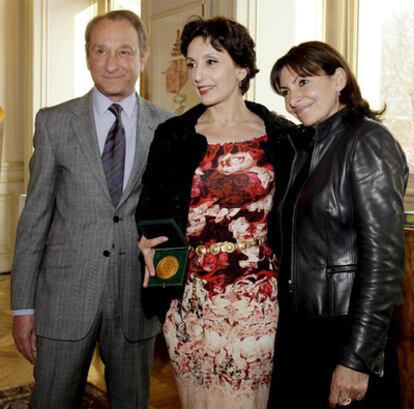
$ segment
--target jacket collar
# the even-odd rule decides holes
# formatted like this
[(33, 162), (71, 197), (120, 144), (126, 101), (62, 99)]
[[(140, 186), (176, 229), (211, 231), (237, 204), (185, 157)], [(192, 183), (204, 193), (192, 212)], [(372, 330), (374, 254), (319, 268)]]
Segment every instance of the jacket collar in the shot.
[(82, 147), (82, 152), (90, 165), (91, 169), (101, 186), (106, 195), (109, 202), (112, 203), (107, 186), (105, 174), (103, 170), (96, 132), (95, 122), (93, 112), (93, 91), (91, 90), (84, 96), (76, 100), (72, 107), (72, 112), (74, 116), (72, 123), (75, 135)]
[(297, 130), (293, 135), (292, 141), (295, 149), (309, 151), (315, 143), (319, 143), (326, 139), (331, 139), (338, 133), (347, 127), (347, 118), (350, 117), (350, 110), (346, 107), (345, 107), (329, 117), (329, 118), (314, 127), (300, 125)]
[(346, 127), (346, 121), (344, 121), (345, 117), (349, 114), (349, 108), (345, 107), (334, 114), (321, 123), (314, 127), (315, 133), (315, 140), (319, 141), (326, 138), (336, 134)]

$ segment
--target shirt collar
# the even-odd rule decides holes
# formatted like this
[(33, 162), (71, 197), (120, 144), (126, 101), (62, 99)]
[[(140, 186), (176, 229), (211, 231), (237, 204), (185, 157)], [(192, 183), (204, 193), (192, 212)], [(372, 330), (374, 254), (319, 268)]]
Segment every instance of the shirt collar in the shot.
[[(99, 91), (95, 86), (93, 92), (93, 104), (96, 111), (99, 116), (103, 116), (106, 111), (114, 102), (106, 96)], [(127, 117), (130, 118), (137, 113), (137, 95), (135, 91), (132, 94), (125, 98), (121, 101), (116, 103), (122, 106), (122, 108)]]

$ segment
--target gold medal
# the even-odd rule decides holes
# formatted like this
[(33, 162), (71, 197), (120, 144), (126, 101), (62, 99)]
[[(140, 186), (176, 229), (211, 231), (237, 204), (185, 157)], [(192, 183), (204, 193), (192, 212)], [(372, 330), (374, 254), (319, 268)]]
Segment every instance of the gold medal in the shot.
[(156, 267), (156, 273), (159, 278), (163, 280), (166, 280), (174, 276), (177, 272), (179, 268), (179, 260), (174, 256), (166, 256), (159, 261)]

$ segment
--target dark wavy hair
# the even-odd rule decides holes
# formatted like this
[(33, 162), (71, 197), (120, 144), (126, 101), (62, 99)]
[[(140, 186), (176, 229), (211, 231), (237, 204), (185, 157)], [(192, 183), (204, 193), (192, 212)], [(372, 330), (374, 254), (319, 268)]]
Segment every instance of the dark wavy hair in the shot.
[(375, 111), (371, 109), (368, 102), (362, 98), (361, 92), (355, 76), (350, 69), (349, 65), (339, 52), (329, 45), (323, 42), (317, 41), (304, 42), (292, 48), (283, 56), (277, 60), (273, 66), (270, 76), (270, 80), (272, 87), (277, 94), (281, 95), (280, 84), (280, 78), (281, 72), (284, 67), (288, 67), (300, 76), (310, 76), (333, 75), (337, 68), (341, 68), (345, 71), (347, 79), (346, 84), (339, 97), (339, 101), (348, 107), (351, 112), (357, 116), (365, 116), (380, 121), (383, 113), (385, 112), (385, 107), (381, 110)]
[(147, 33), (144, 25), (139, 16), (129, 10), (122, 9), (118, 10), (111, 11), (105, 14), (99, 15), (90, 20), (86, 28), (85, 33), (85, 43), (86, 55), (89, 56), (89, 51), (91, 34), (93, 30), (100, 21), (106, 19), (113, 21), (117, 21), (124, 20), (129, 21), (136, 31), (137, 32), (140, 52), (140, 55), (143, 56), (144, 51), (147, 47)]
[(186, 57), (189, 45), (193, 39), (200, 36), (204, 39), (208, 39), (213, 47), (218, 51), (226, 50), (236, 65), (247, 70), (247, 74), (240, 84), (240, 89), (243, 95), (249, 90), (250, 81), (259, 71), (256, 65), (256, 60), (255, 43), (251, 37), (246, 27), (230, 19), (222, 17), (217, 17), (206, 20), (198, 16), (193, 16), (185, 25), (182, 31), (180, 49), (182, 54)]

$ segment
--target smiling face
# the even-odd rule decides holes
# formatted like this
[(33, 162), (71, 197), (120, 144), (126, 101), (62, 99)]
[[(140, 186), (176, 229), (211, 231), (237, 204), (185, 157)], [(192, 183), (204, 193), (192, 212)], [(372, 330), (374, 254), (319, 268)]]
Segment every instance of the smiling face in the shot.
[(341, 109), (345, 106), (340, 103), (337, 93), (341, 91), (346, 85), (346, 74), (342, 68), (337, 68), (334, 74), (330, 76), (322, 73), (318, 76), (302, 76), (291, 70), (289, 66), (284, 66), (280, 73), (280, 93), (284, 97), (285, 101), (286, 110), (293, 115), (302, 123), (306, 126), (314, 126), (322, 122)]
[(115, 102), (120, 101), (134, 92), (136, 82), (140, 74), (143, 70), (149, 54), (149, 48), (145, 48), (141, 54), (137, 32), (131, 23), (126, 20), (111, 20), (103, 18), (91, 31), (90, 43), (87, 58), (87, 64), (96, 87), (101, 92)]
[(229, 54), (225, 49), (218, 51), (211, 44), (209, 40), (200, 36), (193, 39), (188, 47), (186, 59), (188, 70), (194, 86), (203, 104), (207, 106), (212, 106), (226, 102), (230, 102), (237, 98), (241, 98), (241, 93), (238, 84), (247, 75), (247, 70), (236, 65)]

